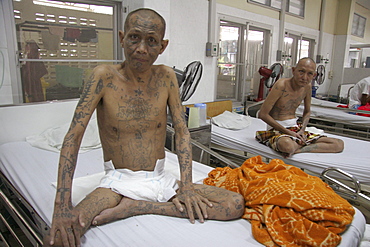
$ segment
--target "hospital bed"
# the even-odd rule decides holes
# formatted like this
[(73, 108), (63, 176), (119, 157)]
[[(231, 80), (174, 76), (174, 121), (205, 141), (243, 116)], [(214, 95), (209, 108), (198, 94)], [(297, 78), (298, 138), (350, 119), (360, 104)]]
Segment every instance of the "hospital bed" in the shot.
[[(338, 135), (350, 137), (363, 140), (370, 140), (370, 117), (362, 116), (348, 113), (350, 112), (369, 113), (368, 111), (354, 110), (346, 108), (336, 107), (340, 105), (346, 106), (344, 104), (318, 99), (312, 97), (311, 104), (311, 115), (309, 123), (309, 126), (313, 126), (326, 131), (326, 132), (331, 133)], [(263, 101), (251, 104), (246, 108), (246, 113), (251, 116), (255, 117), (263, 102)], [(296, 109), (296, 115), (301, 118), (304, 108), (303, 103)]]
[(322, 178), (328, 182), (343, 197), (361, 208), (362, 212), (370, 219), (370, 198), (367, 193), (370, 183), (370, 171), (369, 167), (370, 155), (370, 142), (326, 133), (327, 136), (343, 139), (345, 146), (343, 153), (304, 153), (296, 154), (289, 158), (283, 158), (282, 155), (274, 151), (270, 148), (258, 142), (255, 138), (256, 131), (266, 129), (266, 124), (260, 119), (250, 117), (250, 125), (244, 129), (236, 130), (232, 130), (220, 127), (213, 124), (211, 134), (212, 148), (224, 156), (232, 158), (232, 156), (243, 158), (243, 155), (249, 156), (260, 155), (268, 159), (273, 159), (277, 158), (282, 160), (286, 163), (303, 169), (316, 175), (322, 174)]
[[(370, 117), (351, 114), (349, 112), (356, 113), (365, 113), (369, 114), (369, 111), (354, 110), (346, 108), (338, 107), (338, 105), (344, 106), (346, 105), (335, 102), (313, 98), (312, 97), (311, 104), (311, 112), (310, 125), (319, 128), (327, 130), (340, 135), (347, 136), (359, 139), (370, 140)], [(299, 105), (296, 112), (298, 116), (302, 116), (304, 108), (303, 105)]]

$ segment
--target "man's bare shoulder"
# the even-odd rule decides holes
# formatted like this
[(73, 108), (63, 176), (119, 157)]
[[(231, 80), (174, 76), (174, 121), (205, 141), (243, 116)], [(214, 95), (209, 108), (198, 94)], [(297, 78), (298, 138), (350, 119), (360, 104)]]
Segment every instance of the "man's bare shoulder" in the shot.
[(119, 65), (113, 65), (103, 64), (99, 64), (101, 65), (97, 65), (93, 70), (93, 74), (94, 73), (97, 75), (104, 75), (108, 72), (118, 71), (121, 67), (120, 63)]
[(274, 84), (274, 88), (281, 89), (286, 88), (287, 84), (288, 82), (289, 84), (290, 78), (281, 78)]
[(161, 64), (159, 65), (153, 65), (153, 69), (157, 72), (161, 72), (164, 73), (162, 72), (173, 73), (174, 75), (174, 70), (170, 67), (166, 65)]
[(177, 80), (176, 75), (173, 68), (170, 67), (165, 65), (153, 65), (152, 70), (154, 73), (155, 74), (160, 77), (164, 77), (162, 79), (168, 83), (172, 83), (171, 84), (176, 82), (177, 84)]

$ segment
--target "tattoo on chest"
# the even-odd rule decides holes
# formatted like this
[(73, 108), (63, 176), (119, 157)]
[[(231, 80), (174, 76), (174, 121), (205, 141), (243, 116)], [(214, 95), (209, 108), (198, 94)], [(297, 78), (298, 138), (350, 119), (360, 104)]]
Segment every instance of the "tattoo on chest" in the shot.
[(166, 87), (167, 85), (165, 80), (163, 80), (164, 74), (162, 73), (158, 73), (151, 77), (148, 84), (147, 91), (148, 96), (153, 96), (157, 98), (158, 100), (159, 96), (159, 89), (162, 87)]
[(139, 89), (133, 91), (137, 94), (134, 96), (142, 96), (143, 95), (143, 91), (141, 89), (140, 91), (140, 87)]
[(140, 77), (138, 77), (137, 80), (139, 83), (145, 83), (143, 79)]
[(124, 103), (124, 104), (118, 106), (118, 112), (116, 116), (119, 118), (126, 119), (143, 119), (148, 118), (152, 108), (152, 105), (149, 100), (146, 100), (142, 98), (138, 97), (131, 97), (130, 99), (125, 102)]
[[(119, 130), (122, 130), (124, 135), (128, 135), (125, 133), (130, 133), (132, 136), (132, 138), (128, 138), (125, 136), (128, 141), (121, 145), (120, 149), (120, 153), (122, 158), (122, 162), (129, 162), (129, 164), (135, 168), (143, 168), (148, 167), (152, 165), (150, 158), (155, 150), (156, 136), (158, 135), (156, 134), (148, 136), (148, 130), (153, 128), (151, 127), (156, 126), (156, 121), (150, 121), (142, 120), (144, 121), (139, 121), (134, 124), (130, 121), (119, 121)], [(154, 135), (154, 139), (149, 137)], [(119, 139), (121, 138), (119, 132)], [(155, 131), (158, 128), (154, 128)]]
[(287, 113), (288, 114), (294, 114), (298, 106), (301, 102), (302, 100), (299, 98), (295, 99), (291, 99), (284, 101), (281, 102), (274, 107), (273, 111), (279, 114)]

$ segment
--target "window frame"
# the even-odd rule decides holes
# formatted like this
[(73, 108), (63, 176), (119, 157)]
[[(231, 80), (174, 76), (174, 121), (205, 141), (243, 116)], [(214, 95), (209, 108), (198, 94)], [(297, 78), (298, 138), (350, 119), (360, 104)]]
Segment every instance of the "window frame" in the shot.
[[(274, 5), (275, 2), (280, 2), (280, 6), (282, 2), (282, 0), (246, 0), (250, 3), (259, 5), (276, 10), (281, 10), (281, 5), (280, 8), (279, 8), (275, 6)], [(286, 13), (299, 17), (304, 18), (305, 16), (305, 0), (299, 0), (302, 1), (302, 5), (300, 11), (303, 13), (301, 14), (297, 14), (293, 12), (290, 11), (292, 5), (291, 1), (295, 1), (293, 0), (287, 0), (286, 5)]]
[[(353, 18), (351, 30), (351, 35), (361, 38), (364, 38), (366, 27), (366, 23), (367, 19), (361, 15), (357, 13), (354, 13), (353, 16)], [(360, 27), (361, 21), (362, 19), (363, 21), (363, 26)], [(360, 33), (358, 32), (363, 31)], [(356, 17), (358, 18), (355, 18)]]

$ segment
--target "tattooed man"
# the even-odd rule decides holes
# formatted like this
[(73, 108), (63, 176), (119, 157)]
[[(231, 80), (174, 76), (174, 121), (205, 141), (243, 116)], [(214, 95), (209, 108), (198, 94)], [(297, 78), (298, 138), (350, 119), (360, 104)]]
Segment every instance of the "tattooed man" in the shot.
[[(344, 147), (343, 141), (339, 139), (323, 136), (306, 131), (306, 128), (309, 121), (310, 115), (312, 88), (311, 82), (316, 74), (316, 63), (310, 58), (301, 58), (296, 66), (292, 68), (293, 73), (293, 77), (289, 78), (282, 78), (277, 81), (272, 88), (261, 107), (258, 117), (267, 123), (268, 127), (268, 131), (257, 131), (256, 135), (256, 139), (262, 143), (267, 145), (280, 153), (285, 157), (289, 157), (294, 154), (303, 152), (322, 153), (333, 153), (342, 152)], [(301, 122), (297, 123), (296, 110), (303, 100), (304, 104), (304, 110)]]
[[(95, 68), (90, 78), (86, 83), (61, 151), (58, 172), (58, 182), (52, 224), (49, 234), (44, 242), (46, 245), (79, 246), (81, 237), (91, 225), (99, 225), (136, 215), (154, 214), (188, 218), (192, 224), (196, 218), (203, 223), (205, 219), (228, 220), (241, 217), (244, 211), (244, 199), (240, 194), (214, 187), (192, 183), (192, 156), (189, 131), (186, 126), (176, 77), (172, 68), (162, 65), (153, 65), (159, 55), (163, 53), (168, 44), (168, 40), (164, 40), (165, 30), (165, 20), (156, 12), (149, 9), (140, 9), (130, 13), (126, 19), (123, 32), (119, 32), (120, 42), (124, 50), (125, 60), (122, 64), (113, 66), (107, 65), (100, 65)], [(73, 175), (75, 170), (78, 151), (84, 131), (95, 109), (96, 109), (100, 136), (103, 149), (106, 174), (100, 186), (75, 207), (71, 204), (71, 188)], [(164, 175), (163, 167), (165, 155), (164, 147), (166, 130), (167, 106), (171, 114), (175, 130), (176, 147), (180, 169), (180, 182)], [(162, 181), (167, 186), (151, 189), (146, 180), (141, 178), (142, 174), (151, 176)], [(142, 198), (137, 194), (148, 193), (147, 197)], [(140, 191), (142, 186), (151, 193)], [(130, 184), (129, 179), (134, 180), (134, 184)], [(123, 174), (118, 177), (112, 174)]]

